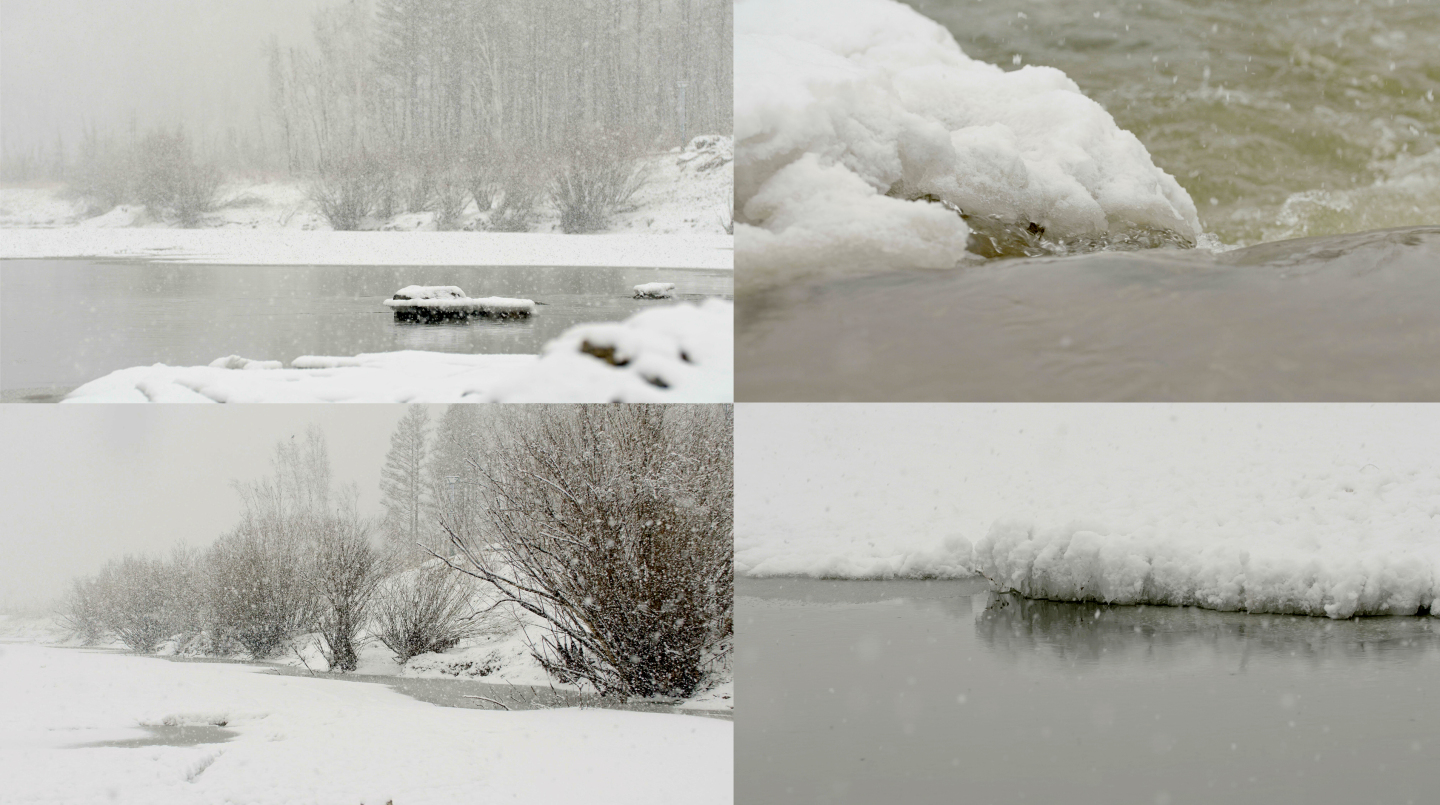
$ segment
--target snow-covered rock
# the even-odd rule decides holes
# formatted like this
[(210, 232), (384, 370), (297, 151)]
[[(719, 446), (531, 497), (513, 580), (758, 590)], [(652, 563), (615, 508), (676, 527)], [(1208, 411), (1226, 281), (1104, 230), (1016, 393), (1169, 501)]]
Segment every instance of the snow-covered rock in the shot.
[(469, 298), (458, 286), (422, 286), (410, 285), (398, 291), (392, 299), (384, 300), (383, 304), (392, 309), (398, 318), (418, 318), (478, 316), (500, 318), (518, 318), (529, 317), (535, 313), (536, 305), (534, 300), (500, 297)]
[(673, 297), (675, 283), (659, 282), (650, 283), (644, 283), (633, 286), (634, 298), (660, 299)]

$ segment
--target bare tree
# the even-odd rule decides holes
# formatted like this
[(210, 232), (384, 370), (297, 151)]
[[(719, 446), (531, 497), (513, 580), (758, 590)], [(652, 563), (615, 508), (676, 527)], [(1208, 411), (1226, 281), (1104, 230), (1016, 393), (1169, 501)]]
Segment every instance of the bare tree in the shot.
[(544, 666), (562, 680), (586, 681), (603, 694), (687, 696), (704, 680), (706, 664), (725, 650), (733, 630), (733, 489), (732, 414), (729, 406), (629, 406), (527, 406), (494, 415), (495, 432), (486, 454), (471, 458), (480, 482), (488, 491), (485, 545), (451, 535), (464, 560), (451, 565), (490, 584), (499, 592), (500, 602), (515, 605), (544, 621), (551, 633), (533, 649)]
[(429, 449), (429, 414), (423, 405), (410, 405), (391, 437), (391, 446), (381, 473), (382, 502), (387, 512), (384, 521), (384, 531), (388, 540), (402, 556), (421, 554), (418, 547), (431, 529), (425, 513), (429, 505), (427, 498), (428, 487), (425, 470)]
[(352, 510), (348, 513), (325, 518), (318, 523), (310, 576), (317, 603), (317, 626), (324, 644), (323, 649), (331, 670), (354, 671), (358, 665), (357, 645), (360, 631), (367, 621), (371, 599), (385, 572), (380, 556), (370, 544), (368, 527)]
[(443, 651), (456, 645), (463, 639), (481, 633), (486, 622), (472, 610), (471, 599), (476, 589), (470, 576), (455, 572), (442, 562), (432, 561), (417, 568), (401, 571), (382, 582), (375, 598), (374, 617), (377, 638), (396, 654), (396, 662), (403, 664), (417, 654)]

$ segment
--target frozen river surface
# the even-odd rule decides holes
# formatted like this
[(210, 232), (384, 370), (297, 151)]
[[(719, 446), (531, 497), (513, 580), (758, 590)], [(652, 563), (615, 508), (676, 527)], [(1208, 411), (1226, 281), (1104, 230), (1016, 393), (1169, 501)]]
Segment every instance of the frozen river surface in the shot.
[(1208, 803), (1433, 802), (1439, 746), (1434, 678), (1440, 667), (1440, 624), (1428, 617), (1333, 620), (1157, 607), (1115, 607), (1035, 601), (989, 594), (984, 582), (898, 582), (741, 579), (736, 604), (739, 678), (744, 694), (736, 743), (737, 801), (814, 803)]

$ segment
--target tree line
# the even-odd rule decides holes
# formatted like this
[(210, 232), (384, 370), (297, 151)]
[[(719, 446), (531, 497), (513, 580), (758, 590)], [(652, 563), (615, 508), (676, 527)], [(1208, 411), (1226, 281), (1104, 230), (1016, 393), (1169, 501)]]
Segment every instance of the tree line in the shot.
[(62, 619), (86, 643), (112, 636), (136, 652), (154, 652), (167, 641), (194, 653), (272, 658), (302, 635), (314, 635), (332, 671), (355, 670), (365, 640), (381, 641), (401, 663), (419, 653), (445, 650), (516, 615), (533, 624), (530, 648), (538, 662), (559, 681), (589, 686), (607, 696), (688, 696), (702, 685), (709, 670), (727, 658), (733, 639), (733, 415), (729, 406), (451, 406), (432, 429), (425, 408), (413, 405), (396, 427), (381, 479), (386, 515), (375, 523), (357, 513), (355, 489), (333, 490), (325, 440), (317, 429), (277, 445), (269, 476), (235, 485), (243, 503), (240, 521), (205, 550), (178, 547), (166, 558), (127, 556), (108, 562), (98, 574), (73, 581)]

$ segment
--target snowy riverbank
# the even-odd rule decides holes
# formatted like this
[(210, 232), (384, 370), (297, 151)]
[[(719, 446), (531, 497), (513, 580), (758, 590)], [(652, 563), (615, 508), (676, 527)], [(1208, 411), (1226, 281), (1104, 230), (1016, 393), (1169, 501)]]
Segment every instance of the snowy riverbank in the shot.
[[(597, 709), (571, 709), (511, 712), (435, 707), (380, 686), (267, 674), (254, 667), (221, 663), (166, 663), (140, 657), (7, 643), (0, 647), (0, 667), (8, 684), (0, 688), (0, 706), (7, 715), (0, 729), (0, 772), (7, 802), (282, 803), (453, 803), (477, 801), (666, 803), (679, 801), (729, 803), (733, 796), (733, 723), (721, 720)], [(178, 727), (198, 727), (225, 742), (196, 743), (171, 737)], [(152, 740), (140, 749), (105, 743)]]
[(646, 309), (621, 322), (585, 324), (571, 328), (547, 345), (541, 355), (469, 354), (405, 351), (343, 357), (299, 356), (286, 368), (269, 356), (224, 356), (208, 366), (174, 367), (161, 364), (118, 370), (75, 389), (63, 401), (82, 403), (150, 402), (630, 402), (727, 402), (733, 400), (733, 303), (712, 298), (699, 305), (684, 304)]
[(57, 184), (0, 187), (0, 258), (78, 257), (136, 259), (245, 265), (453, 265), (604, 266), (695, 268), (733, 268), (733, 237), (725, 232), (733, 197), (733, 152), (732, 137), (695, 138), (690, 148), (652, 156), (648, 161), (646, 182), (612, 219), (604, 234), (560, 235), (558, 215), (546, 205), (530, 233), (481, 232), (473, 203), (464, 221), (477, 231), (435, 232), (435, 213), (410, 213), (371, 223), (371, 231), (333, 232), (308, 198), (304, 182), (297, 180), (235, 181), (222, 187), (218, 209), (205, 216), (199, 229), (179, 229), (148, 214), (143, 206), (125, 205), (98, 212)]
[[(1440, 614), (1440, 486), (1435, 469), (1435, 415), (1425, 407), (1261, 406), (1253, 410), (1184, 406), (1110, 407), (1048, 412), (1022, 408), (878, 406), (852, 409), (832, 432), (814, 422), (815, 409), (765, 413), (775, 445), (738, 445), (736, 563), (741, 575), (846, 578), (967, 578), (981, 572), (1001, 588), (1050, 600), (1197, 606), (1213, 609), (1326, 616)], [(957, 454), (934, 454), (935, 444), (955, 445)], [(867, 438), (852, 437), (862, 420)]]

